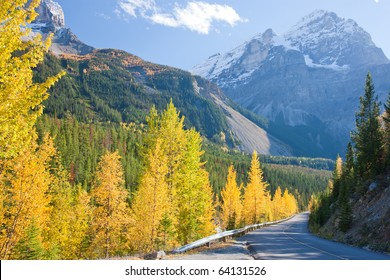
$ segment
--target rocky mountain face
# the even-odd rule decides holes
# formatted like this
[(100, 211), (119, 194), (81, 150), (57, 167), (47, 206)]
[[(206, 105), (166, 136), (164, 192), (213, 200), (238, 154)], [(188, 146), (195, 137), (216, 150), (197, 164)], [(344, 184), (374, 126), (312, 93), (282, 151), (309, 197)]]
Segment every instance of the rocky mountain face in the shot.
[(59, 80), (58, 87), (53, 88), (51, 96), (45, 103), (45, 112), (60, 117), (65, 117), (68, 111), (82, 121), (89, 121), (93, 119), (98, 121), (127, 122), (144, 122), (149, 109), (154, 105), (161, 111), (171, 99), (186, 118), (186, 126), (196, 128), (202, 135), (215, 142), (250, 153), (256, 150), (263, 155), (275, 155), (288, 156), (292, 155), (290, 147), (271, 135), (257, 124), (258, 118), (254, 117), (252, 121), (243, 115), (251, 113), (240, 108), (241, 112), (233, 108), (231, 102), (216, 85), (200, 77), (195, 77), (188, 72), (182, 70), (150, 63), (135, 56), (119, 50), (96, 50), (80, 41), (65, 25), (64, 13), (60, 5), (52, 0), (43, 0), (37, 10), (39, 15), (31, 25), (34, 34), (39, 33), (46, 37), (49, 33), (54, 33), (53, 43), (50, 49), (57, 57), (49, 56), (44, 67), (50, 69), (41, 72), (51, 72), (56, 73), (61, 69), (68, 71), (67, 78)]
[(381, 49), (375, 46), (370, 37), (355, 21), (338, 17), (334, 12), (317, 11), (305, 17), (281, 37), (271, 29), (255, 36), (240, 46), (225, 54), (217, 54), (192, 69), (192, 73), (206, 78), (218, 84), (228, 96), (236, 102), (259, 115), (266, 117), (270, 122), (269, 131), (280, 139), (292, 146), (295, 154), (313, 156), (327, 156), (334, 157), (338, 153), (343, 153), (350, 130), (354, 128), (355, 113), (358, 108), (359, 96), (363, 94), (365, 77), (369, 70), (372, 74), (379, 99), (384, 101), (390, 88), (390, 63)]
[(38, 16), (30, 26), (33, 31), (33, 35), (36, 33), (41, 33), (45, 38), (48, 34), (53, 33), (54, 35), (51, 48), (49, 49), (56, 54), (61, 54), (65, 53), (70, 54), (82, 54), (82, 55), (90, 53), (94, 50), (94, 48), (85, 44), (78, 39), (77, 36), (72, 33), (70, 29), (65, 27), (65, 18), (64, 13), (62, 7), (58, 3), (51, 0), (42, 0), (40, 6), (37, 8)]

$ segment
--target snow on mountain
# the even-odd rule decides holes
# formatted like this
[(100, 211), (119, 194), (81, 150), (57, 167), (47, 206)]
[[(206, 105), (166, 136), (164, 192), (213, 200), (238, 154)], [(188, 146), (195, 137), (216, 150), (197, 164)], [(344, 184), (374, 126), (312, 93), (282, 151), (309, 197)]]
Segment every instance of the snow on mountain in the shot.
[(30, 26), (34, 31), (50, 32), (54, 32), (59, 30), (65, 27), (65, 20), (64, 13), (62, 7), (58, 3), (51, 0), (42, 0), (40, 6), (37, 8), (38, 16)]
[(50, 33), (54, 34), (53, 40), (50, 49), (54, 54), (86, 54), (91, 52), (95, 49), (80, 41), (77, 36), (72, 33), (70, 29), (65, 27), (65, 18), (63, 10), (59, 3), (51, 0), (41, 0), (41, 4), (37, 7), (38, 17), (28, 26), (34, 31), (30, 35), (32, 38), (37, 33), (41, 33), (45, 39)]
[(193, 67), (191, 72), (217, 82), (221, 86), (233, 86), (241, 82), (246, 83), (254, 71), (260, 68), (265, 62), (273, 59), (275, 52), (297, 51), (301, 53), (307, 66), (311, 68), (321, 68), (338, 71), (348, 71), (352, 65), (377, 64), (389, 61), (382, 52), (377, 52), (378, 49), (372, 41), (371, 36), (359, 26), (355, 21), (338, 17), (335, 13), (322, 10), (318, 10), (305, 17), (286, 33), (280, 36), (269, 29), (262, 34), (258, 34), (245, 43), (225, 54), (218, 54), (210, 57), (204, 62)]
[(380, 101), (385, 101), (390, 87), (390, 62), (381, 49), (374, 44), (370, 35), (353, 20), (341, 18), (332, 12), (317, 10), (305, 17), (283, 35), (278, 35), (270, 29), (254, 37), (226, 54), (215, 55), (192, 69), (192, 73), (202, 76), (218, 84), (232, 100), (255, 113), (268, 119), (277, 138), (300, 150), (304, 140), (309, 153), (317, 149), (320, 156), (335, 156), (335, 151), (339, 152), (344, 148), (349, 137), (349, 132), (354, 128), (355, 112), (368, 70), (372, 73)]
[(267, 59), (272, 59), (272, 56), (269, 56), (270, 50), (274, 47), (282, 47), (283, 51), (294, 50), (298, 51), (298, 49), (282, 36), (278, 36), (272, 29), (269, 29), (262, 34), (258, 34), (248, 41), (229, 52), (223, 55), (219, 53), (208, 58), (205, 62), (195, 66), (191, 71), (194, 74), (213, 80), (226, 74), (226, 82), (222, 81), (219, 81), (221, 86), (231, 84), (242, 81), (245, 82), (260, 65)]

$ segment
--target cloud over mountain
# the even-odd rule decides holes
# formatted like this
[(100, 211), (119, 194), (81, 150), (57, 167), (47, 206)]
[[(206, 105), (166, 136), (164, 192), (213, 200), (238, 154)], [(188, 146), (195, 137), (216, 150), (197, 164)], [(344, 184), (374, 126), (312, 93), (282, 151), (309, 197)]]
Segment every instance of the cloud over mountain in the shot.
[(212, 4), (202, 1), (190, 1), (185, 6), (175, 3), (171, 11), (166, 11), (159, 6), (154, 0), (119, 0), (118, 4), (121, 12), (133, 17), (141, 17), (150, 21), (156, 24), (177, 28), (179, 27), (188, 29), (201, 34), (209, 34), (209, 32), (215, 28), (214, 24), (218, 22), (227, 24), (233, 27), (238, 23), (244, 21), (232, 7), (227, 5)]

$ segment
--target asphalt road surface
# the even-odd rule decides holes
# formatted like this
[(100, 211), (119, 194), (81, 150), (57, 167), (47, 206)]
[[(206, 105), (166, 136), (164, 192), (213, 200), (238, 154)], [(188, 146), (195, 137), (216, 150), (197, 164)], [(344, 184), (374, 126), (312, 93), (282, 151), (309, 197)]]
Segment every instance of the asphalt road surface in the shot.
[(390, 255), (378, 253), (319, 238), (308, 232), (308, 221), (309, 213), (303, 213), (297, 215), (293, 218), (285, 222), (258, 230), (251, 232), (237, 240), (244, 242), (249, 242), (249, 250), (251, 254), (255, 259), (273, 260), (281, 259), (288, 260), (380, 260), (390, 260)]
[(249, 260), (253, 259), (274, 260), (374, 260), (390, 260), (390, 255), (378, 253), (319, 238), (308, 232), (308, 221), (309, 213), (302, 213), (287, 221), (282, 223), (257, 230), (247, 234), (237, 239), (233, 245), (225, 248), (213, 249), (197, 253), (174, 257), (173, 259), (194, 260)]

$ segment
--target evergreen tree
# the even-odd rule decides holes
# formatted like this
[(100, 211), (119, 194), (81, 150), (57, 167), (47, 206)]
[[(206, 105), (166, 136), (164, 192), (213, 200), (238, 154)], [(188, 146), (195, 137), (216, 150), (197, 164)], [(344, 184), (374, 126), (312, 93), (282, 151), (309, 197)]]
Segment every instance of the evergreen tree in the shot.
[(352, 211), (351, 206), (349, 201), (348, 190), (348, 186), (344, 183), (341, 188), (338, 203), (340, 211), (339, 216), (339, 229), (344, 232), (345, 232), (350, 228), (352, 221)]
[(228, 171), (227, 179), (227, 183), (221, 193), (222, 201), (221, 212), (223, 229), (224, 228), (227, 230), (238, 228), (240, 225), (242, 207), (241, 196), (241, 189), (238, 187), (236, 177), (236, 172), (233, 165), (230, 165)]
[(21, 260), (38, 260), (43, 259), (44, 255), (44, 250), (41, 238), (41, 230), (35, 223), (33, 219), (30, 225), (26, 228), (24, 237), (16, 244), (13, 258)]
[(360, 99), (360, 108), (356, 115), (356, 129), (352, 134), (352, 139), (355, 144), (357, 165), (357, 172), (360, 178), (364, 180), (372, 178), (379, 173), (382, 167), (381, 157), (383, 153), (382, 150), (383, 147), (382, 142), (383, 138), (380, 127), (379, 116), (379, 106), (372, 81), (370, 73), (368, 73), (365, 88), (365, 94)]

